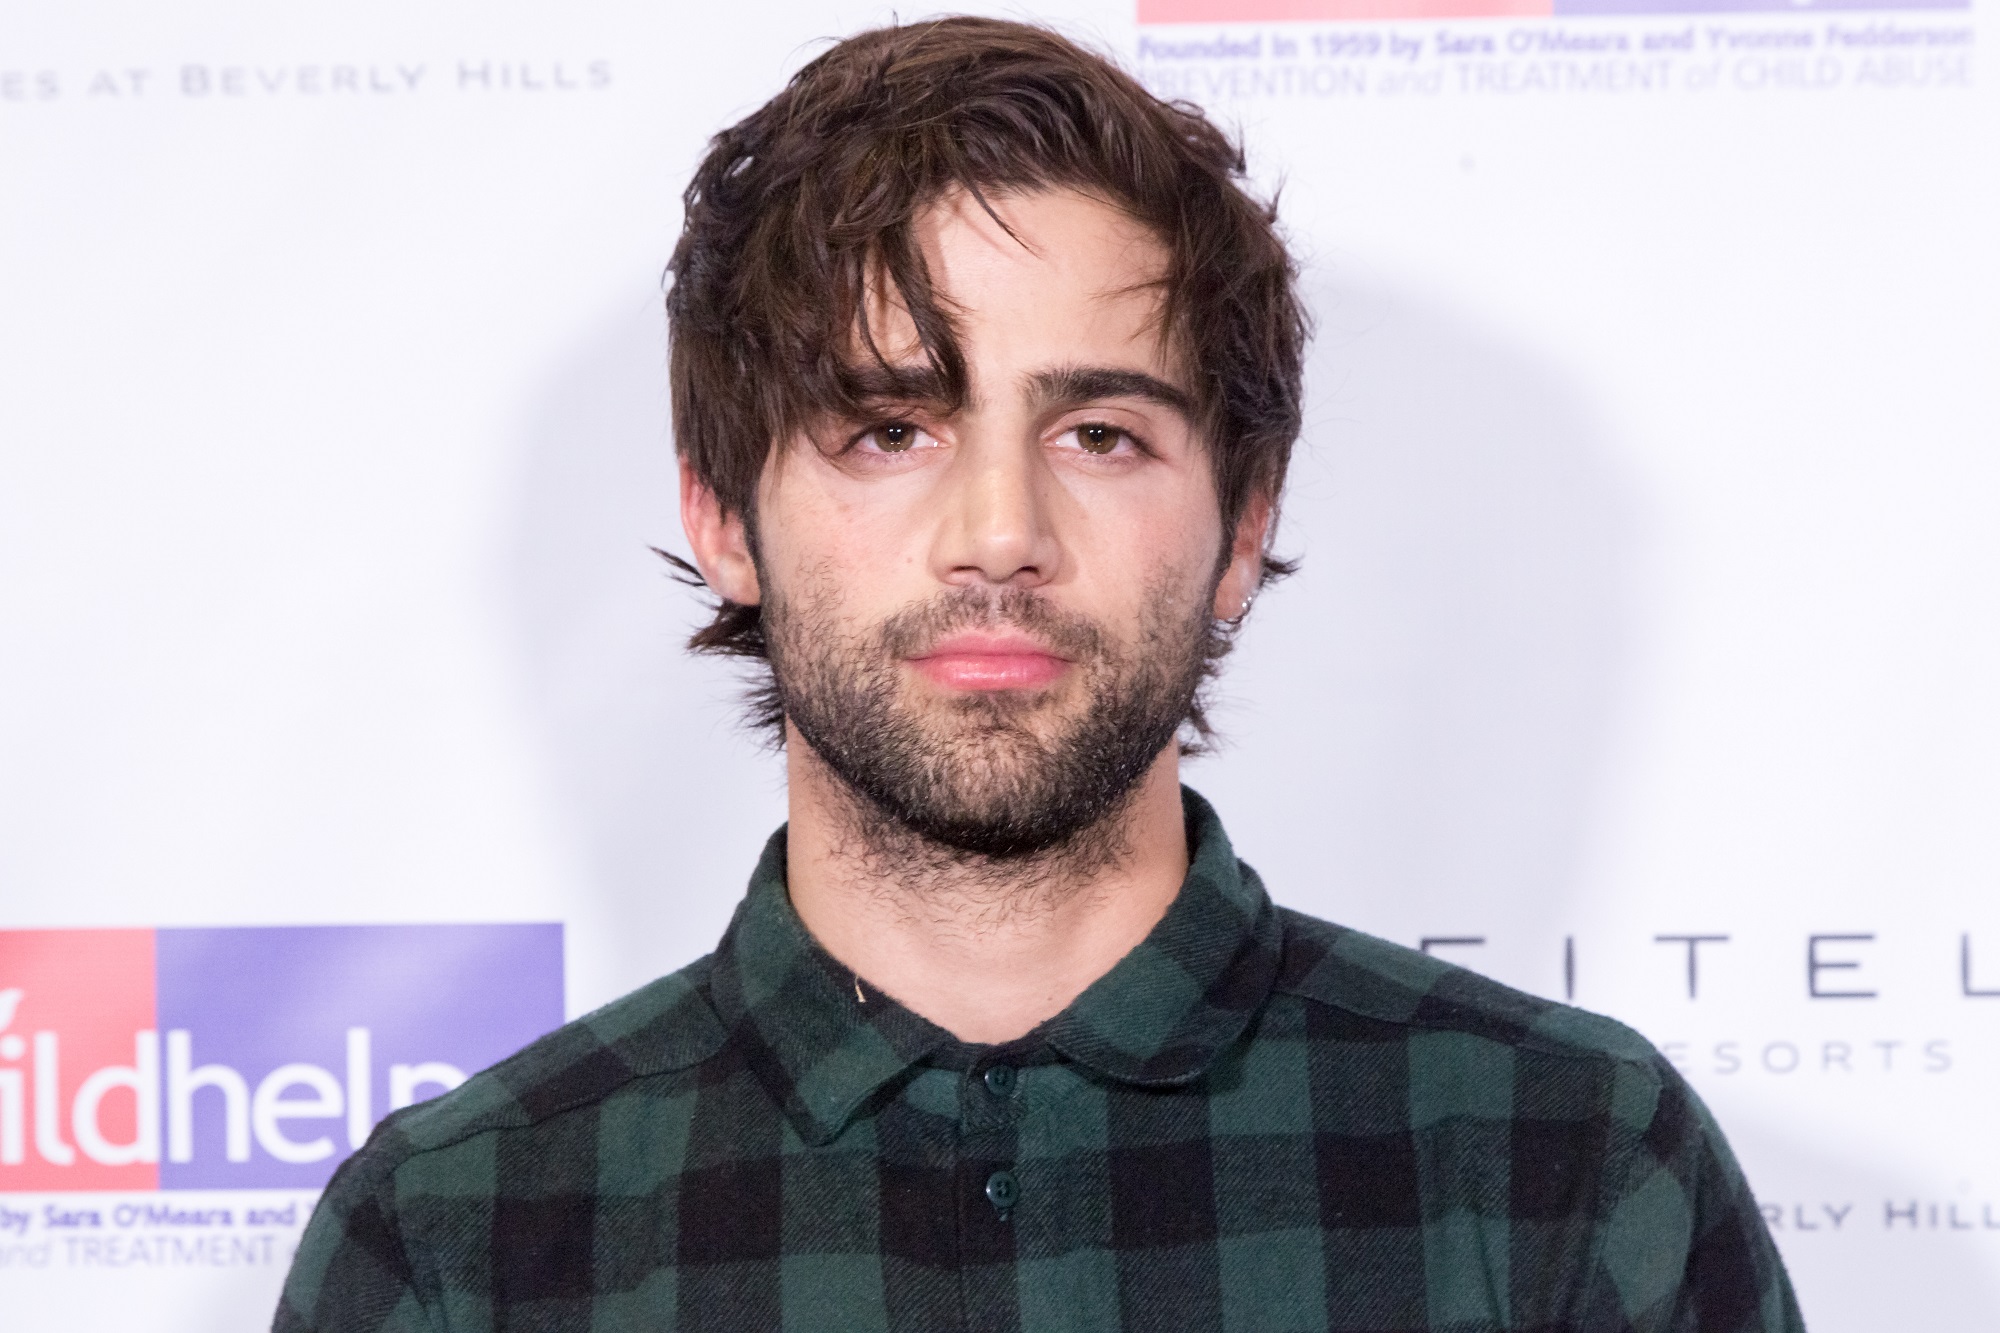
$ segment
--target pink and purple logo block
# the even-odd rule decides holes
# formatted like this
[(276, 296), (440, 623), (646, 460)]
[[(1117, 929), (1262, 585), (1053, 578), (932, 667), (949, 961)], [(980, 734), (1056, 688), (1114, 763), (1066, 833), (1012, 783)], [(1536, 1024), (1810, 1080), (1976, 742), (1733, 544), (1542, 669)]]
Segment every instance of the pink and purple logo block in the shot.
[(0, 1191), (319, 1188), (387, 1112), (445, 1091), (563, 1022), (562, 927), (553, 924), (0, 931)]

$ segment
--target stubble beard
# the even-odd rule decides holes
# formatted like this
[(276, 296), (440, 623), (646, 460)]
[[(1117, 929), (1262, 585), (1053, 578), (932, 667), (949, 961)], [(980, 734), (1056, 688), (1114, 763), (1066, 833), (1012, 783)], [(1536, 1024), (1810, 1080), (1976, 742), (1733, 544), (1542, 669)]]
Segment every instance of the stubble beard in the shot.
[[(829, 580), (808, 580), (803, 597), (771, 598), (764, 609), (773, 681), (786, 717), (830, 776), (843, 804), (851, 855), (882, 882), (948, 885), (1006, 913), (1057, 897), (1126, 855), (1126, 816), (1148, 772), (1187, 717), (1215, 653), (1216, 628), (1207, 614), (1208, 597), (1187, 598), (1163, 581), (1147, 590), (1137, 639), (1129, 645), (1028, 589), (948, 589), (871, 627), (851, 628), (841, 619), (839, 589)], [(1074, 664), (1069, 678), (1044, 691), (968, 691), (939, 699), (909, 682), (900, 663), (958, 631), (999, 628), (1025, 631)]]

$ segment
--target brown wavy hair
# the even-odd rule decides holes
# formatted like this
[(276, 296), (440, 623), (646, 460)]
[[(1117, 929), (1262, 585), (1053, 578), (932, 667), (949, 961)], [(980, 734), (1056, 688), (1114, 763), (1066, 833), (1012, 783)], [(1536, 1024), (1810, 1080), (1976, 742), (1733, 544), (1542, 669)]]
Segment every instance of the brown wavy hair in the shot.
[[(960, 189), (985, 206), (992, 195), (1069, 187), (1112, 203), (1154, 232), (1169, 254), (1162, 285), (1162, 329), (1183, 367), (1212, 463), (1226, 534), (1254, 495), (1277, 500), (1300, 424), (1306, 318), (1296, 292), (1296, 268), (1277, 231), (1275, 206), (1247, 193), (1242, 147), (1188, 103), (1159, 101), (1114, 63), (1045, 28), (1000, 20), (959, 17), (868, 31), (838, 43), (800, 70), (767, 105), (714, 137), (684, 196), (685, 223), (668, 269), (672, 421), (678, 455), (756, 539), (756, 486), (775, 445), (828, 416), (857, 416), (867, 396), (867, 370), (888, 368), (868, 326), (866, 292), (871, 279), (891, 285), (909, 314), (931, 372), (951, 403), (964, 400), (969, 378), (950, 315), (932, 285), (915, 238), (915, 221), (927, 206)], [(695, 651), (765, 659), (760, 608), (717, 599), (713, 616), (688, 642)], [(781, 723), (775, 691), (761, 687), (750, 699), (756, 725)], [(1291, 573), (1292, 565), (1265, 555), (1265, 581)], [(682, 579), (700, 586), (698, 571), (668, 555)], [(1230, 627), (1218, 627), (1211, 659), (1227, 651)], [(1209, 729), (1198, 703), (1189, 720), (1203, 737)], [(854, 364), (857, 345), (875, 364)]]

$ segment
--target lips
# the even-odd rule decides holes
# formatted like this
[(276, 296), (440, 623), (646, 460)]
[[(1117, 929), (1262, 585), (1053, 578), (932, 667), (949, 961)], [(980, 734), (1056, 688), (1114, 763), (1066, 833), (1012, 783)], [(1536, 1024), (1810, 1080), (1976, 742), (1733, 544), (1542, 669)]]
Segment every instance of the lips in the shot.
[(931, 681), (943, 688), (972, 691), (1034, 689), (1054, 683), (1071, 665), (1070, 661), (1032, 638), (1017, 634), (969, 633), (951, 636), (908, 661)]

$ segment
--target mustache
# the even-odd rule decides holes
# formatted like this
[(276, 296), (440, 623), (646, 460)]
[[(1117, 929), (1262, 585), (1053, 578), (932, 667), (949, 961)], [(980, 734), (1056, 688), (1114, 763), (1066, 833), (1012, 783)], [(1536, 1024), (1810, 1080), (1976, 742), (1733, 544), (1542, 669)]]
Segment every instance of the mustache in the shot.
[(1091, 619), (1061, 609), (1041, 595), (1027, 589), (963, 587), (946, 590), (891, 615), (880, 625), (879, 638), (884, 649), (895, 659), (922, 655), (950, 635), (969, 630), (1014, 629), (1032, 636), (1063, 657), (1082, 664), (1106, 657), (1106, 635)]

